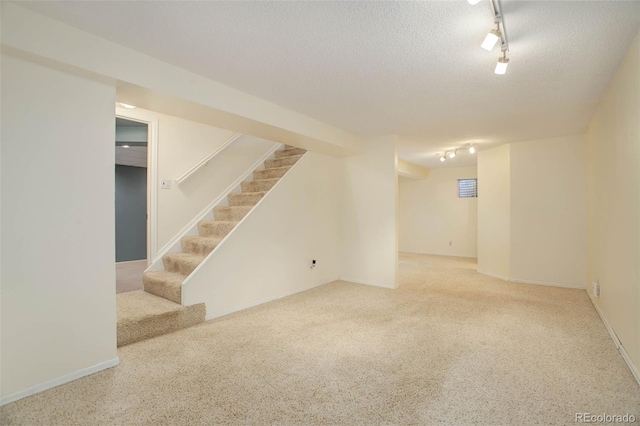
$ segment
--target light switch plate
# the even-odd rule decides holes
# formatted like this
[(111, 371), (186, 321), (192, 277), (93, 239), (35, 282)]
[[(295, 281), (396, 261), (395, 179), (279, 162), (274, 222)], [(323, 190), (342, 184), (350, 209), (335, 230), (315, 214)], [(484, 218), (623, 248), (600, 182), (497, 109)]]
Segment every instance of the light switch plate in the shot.
[(161, 182), (161, 188), (164, 189), (170, 189), (171, 187), (171, 179), (162, 179)]

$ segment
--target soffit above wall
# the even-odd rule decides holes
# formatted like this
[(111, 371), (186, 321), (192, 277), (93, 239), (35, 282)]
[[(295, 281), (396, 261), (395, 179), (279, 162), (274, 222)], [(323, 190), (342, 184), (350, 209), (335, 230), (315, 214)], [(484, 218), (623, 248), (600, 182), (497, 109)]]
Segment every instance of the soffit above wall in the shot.
[[(219, 82), (364, 137), (398, 134), (400, 158), (428, 167), (441, 167), (433, 154), (475, 140), (480, 147), (520, 140), (527, 140), (582, 133), (640, 25), (640, 2), (550, 2), (502, 0), (511, 51), (511, 63), (507, 75), (498, 77), (492, 72), (498, 52), (487, 53), (478, 47), (492, 20), (487, 1), (472, 7), (462, 0), (443, 2), (35, 2), (21, 5)], [(456, 166), (469, 165), (460, 159)]]

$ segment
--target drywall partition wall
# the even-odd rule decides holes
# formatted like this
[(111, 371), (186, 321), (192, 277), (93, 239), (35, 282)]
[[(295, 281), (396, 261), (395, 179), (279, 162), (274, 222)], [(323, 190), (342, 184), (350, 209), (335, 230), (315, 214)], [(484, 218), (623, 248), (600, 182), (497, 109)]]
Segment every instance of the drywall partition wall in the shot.
[(587, 132), (588, 218), (588, 283), (599, 280), (601, 295), (592, 299), (616, 335), (635, 369), (636, 378), (640, 381), (640, 121), (640, 34), (634, 41), (597, 109)]
[(478, 272), (504, 279), (508, 279), (510, 272), (510, 221), (511, 217), (510, 194), (511, 190), (510, 179), (511, 174), (510, 165), (510, 145), (505, 145), (485, 151), (478, 152), (478, 167), (477, 165), (479, 190), (478, 205)]
[[(340, 272), (340, 220), (341, 184), (339, 160), (309, 151), (277, 184), (244, 219), (229, 236), (185, 283), (182, 291), (183, 305), (206, 302), (208, 318), (215, 317), (323, 284), (337, 279)], [(314, 258), (318, 263), (312, 270), (311, 262)]]
[(477, 257), (477, 198), (458, 198), (458, 179), (477, 178), (477, 167), (433, 168), (426, 179), (415, 180), (401, 177), (399, 181), (399, 251), (404, 252), (467, 257)]
[(342, 237), (343, 260), (341, 278), (349, 281), (391, 288), (396, 288), (397, 256), (398, 249), (397, 230), (397, 158), (395, 137), (388, 136), (367, 141), (367, 151), (363, 154), (342, 159), (344, 177)]
[(2, 184), (2, 279), (0, 388), (3, 403), (117, 363), (114, 251), (114, 114), (115, 88), (3, 54), (1, 74), (2, 98), (1, 160)]
[(115, 224), (116, 246), (116, 262), (120, 262), (147, 259), (147, 168), (115, 165)]
[(171, 180), (170, 189), (157, 189), (157, 243), (156, 252), (158, 252), (196, 216), (230, 185), (270, 149), (275, 143), (250, 136), (242, 136), (236, 139), (209, 162), (180, 184), (175, 180), (234, 136), (235, 132), (143, 109), (136, 109), (128, 115), (147, 121), (158, 120), (158, 186), (164, 180)]
[(1, 1), (2, 13), (2, 42), (6, 48), (49, 61), (79, 72), (86, 72), (118, 81), (118, 100), (136, 106), (264, 138), (294, 145), (333, 155), (343, 155), (361, 151), (363, 146), (361, 138), (350, 133), (267, 101), (247, 94), (128, 48), (35, 13), (15, 4)]
[(586, 218), (585, 135), (573, 136), (514, 143), (510, 144), (511, 164), (510, 276), (511, 281), (536, 282), (583, 288), (586, 280)]

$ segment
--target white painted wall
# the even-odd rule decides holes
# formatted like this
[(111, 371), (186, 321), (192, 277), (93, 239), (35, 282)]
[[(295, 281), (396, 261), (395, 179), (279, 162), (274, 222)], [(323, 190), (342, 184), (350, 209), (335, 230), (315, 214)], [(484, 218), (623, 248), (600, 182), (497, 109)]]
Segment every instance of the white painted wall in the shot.
[(117, 361), (116, 347), (114, 189), (114, 114), (115, 88), (3, 54), (1, 74), (2, 98), (1, 160), (2, 228), (1, 242), (2, 258), (1, 345), (0, 386), (3, 399), (40, 385), (97, 365)]
[(397, 187), (397, 154), (395, 137), (383, 137), (367, 141), (368, 147), (364, 154), (342, 159), (344, 177), (342, 237), (343, 260), (341, 278), (350, 281), (392, 288), (396, 287), (397, 257), (398, 248), (397, 217), (398, 192)]
[(507, 144), (493, 149), (478, 152), (478, 184), (479, 188), (478, 207), (478, 272), (506, 279), (510, 276), (510, 248), (511, 238), (510, 231), (511, 209), (510, 197), (511, 187), (510, 145)]
[(640, 379), (640, 131), (640, 33), (632, 45), (600, 104), (587, 132), (588, 219), (588, 283), (599, 280), (601, 288), (601, 296), (593, 299), (619, 339), (635, 368), (636, 377)]
[(458, 179), (477, 178), (477, 167), (461, 167), (432, 169), (426, 179), (399, 178), (399, 250), (404, 252), (469, 257), (477, 257), (477, 198), (458, 198)]
[[(332, 281), (339, 277), (341, 265), (340, 253), (341, 189), (341, 165), (339, 160), (309, 151), (231, 233), (224, 243), (220, 245), (183, 286), (183, 303), (188, 305), (205, 301), (209, 318), (218, 316)], [(312, 259), (317, 259), (317, 266), (312, 270), (309, 265)]]
[(162, 179), (172, 179), (171, 189), (158, 189), (157, 226), (157, 251), (166, 244), (201, 211), (260, 157), (273, 147), (275, 143), (248, 136), (244, 136), (236, 140), (210, 161), (208, 165), (202, 168), (180, 184), (176, 183), (177, 178), (233, 136), (235, 132), (146, 110), (136, 111), (135, 116), (158, 120), (158, 188)]
[(580, 135), (515, 143), (510, 144), (511, 162), (511, 184), (510, 279), (516, 281), (538, 282), (580, 287), (584, 287), (586, 279), (586, 218), (585, 141), (584, 135)]

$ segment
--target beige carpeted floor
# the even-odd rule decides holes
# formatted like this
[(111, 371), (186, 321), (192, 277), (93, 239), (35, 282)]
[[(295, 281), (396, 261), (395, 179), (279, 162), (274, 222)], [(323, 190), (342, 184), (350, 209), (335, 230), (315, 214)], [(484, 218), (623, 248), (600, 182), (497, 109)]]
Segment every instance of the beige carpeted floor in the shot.
[(573, 424), (576, 412), (640, 415), (640, 389), (611, 340), (584, 291), (511, 283), (476, 274), (474, 260), (418, 255), (400, 255), (400, 290), (390, 290), (342, 282), (337, 282), (186, 329), (120, 348), (120, 366), (2, 407), (2, 424), (110, 425), (115, 424), (182, 425), (249, 424), (307, 425), (446, 424)]
[(145, 258), (144, 260), (124, 262), (116, 263), (116, 294), (140, 290), (143, 290), (142, 274), (149, 264)]

